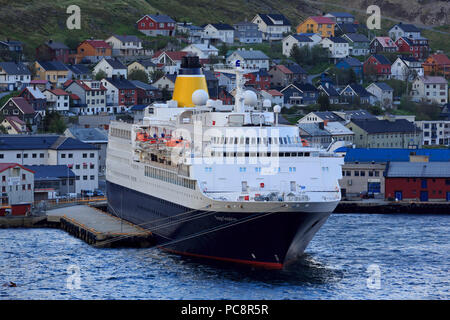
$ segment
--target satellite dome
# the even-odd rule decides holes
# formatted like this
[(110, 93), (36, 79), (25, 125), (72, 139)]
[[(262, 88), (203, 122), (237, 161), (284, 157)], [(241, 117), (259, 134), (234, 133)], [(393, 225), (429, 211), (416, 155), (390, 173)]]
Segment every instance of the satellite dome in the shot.
[(192, 101), (194, 104), (195, 105), (201, 106), (205, 105), (209, 97), (208, 93), (204, 90), (202, 89), (201, 89), (194, 91), (194, 93), (192, 95)]
[(274, 112), (276, 113), (280, 113), (281, 111), (281, 107), (279, 105), (275, 105), (273, 109)]
[(255, 92), (248, 90), (244, 92), (244, 102), (246, 105), (253, 106), (257, 104), (257, 96)]

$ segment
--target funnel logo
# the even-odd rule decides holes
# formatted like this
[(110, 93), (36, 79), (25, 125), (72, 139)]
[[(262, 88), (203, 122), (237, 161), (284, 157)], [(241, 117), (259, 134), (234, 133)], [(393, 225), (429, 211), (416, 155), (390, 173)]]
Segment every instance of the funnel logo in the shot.
[(235, 65), (236, 67), (240, 67), (241, 65), (241, 61), (240, 60), (236, 60)]

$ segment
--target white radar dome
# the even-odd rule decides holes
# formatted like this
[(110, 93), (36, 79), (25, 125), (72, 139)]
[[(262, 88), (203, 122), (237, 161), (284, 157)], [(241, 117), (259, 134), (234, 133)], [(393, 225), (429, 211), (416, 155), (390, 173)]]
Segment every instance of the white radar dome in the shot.
[(194, 105), (203, 106), (205, 105), (209, 98), (209, 97), (208, 93), (204, 90), (203, 89), (199, 89), (199, 90), (194, 91), (192, 95), (192, 103), (193, 101)]
[(280, 113), (281, 111), (281, 107), (279, 105), (275, 105), (273, 109), (274, 112), (276, 113)]
[(246, 105), (253, 106), (257, 104), (257, 96), (255, 92), (248, 90), (244, 92), (244, 102)]

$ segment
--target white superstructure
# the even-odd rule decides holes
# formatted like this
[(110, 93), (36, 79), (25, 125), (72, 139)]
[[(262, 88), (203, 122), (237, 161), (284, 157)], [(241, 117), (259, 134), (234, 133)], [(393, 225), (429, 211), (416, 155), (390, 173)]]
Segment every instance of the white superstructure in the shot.
[(205, 208), (223, 212), (264, 212), (277, 205), (284, 204), (283, 211), (313, 212), (332, 212), (341, 198), (338, 180), (342, 177), (341, 166), (344, 160), (325, 150), (311, 147), (300, 138), (298, 126), (278, 125), (277, 117), (280, 107), (276, 106), (270, 111), (271, 107), (266, 100), (258, 110), (256, 96), (253, 92), (243, 91), (243, 74), (247, 72), (239, 68), (219, 71), (234, 73), (237, 81), (236, 104), (233, 110), (217, 101), (209, 100), (206, 92), (198, 90), (192, 95), (195, 107), (181, 108), (172, 100), (165, 104), (154, 104), (146, 108), (144, 119), (139, 123), (112, 122), (110, 127), (106, 170), (107, 181), (118, 185), (193, 209)]

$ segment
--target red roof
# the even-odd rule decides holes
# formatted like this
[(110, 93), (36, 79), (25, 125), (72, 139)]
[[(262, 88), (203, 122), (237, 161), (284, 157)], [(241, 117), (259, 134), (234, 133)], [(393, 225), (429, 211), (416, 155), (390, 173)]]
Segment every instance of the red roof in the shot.
[(79, 97), (75, 94), (70, 94), (70, 99), (75, 100), (81, 100), (80, 97)]
[(450, 64), (450, 59), (444, 54), (435, 54), (433, 55), (432, 55), (428, 58), (431, 58), (435, 60), (437, 64), (441, 64), (443, 65)]
[(101, 83), (99, 89), (94, 89), (88, 86), (84, 81), (80, 80), (69, 80), (64, 83), (64, 87), (66, 88), (72, 84), (74, 82), (76, 83), (82, 88), (86, 91), (93, 91), (97, 90), (106, 91), (107, 89)]
[(335, 24), (335, 23), (331, 18), (320, 16), (312, 16), (308, 18), (310, 18), (316, 22), (316, 23), (321, 24)]
[(25, 114), (34, 114), (35, 112), (34, 108), (32, 106), (25, 98), (21, 97), (13, 97), (11, 99), (18, 108)]
[(376, 37), (376, 40), (384, 47), (395, 47), (397, 46), (393, 40), (389, 37)]
[(276, 67), (282, 72), (286, 74), (292, 74), (292, 71), (285, 66), (283, 65), (277, 65)]
[(29, 82), (31, 83), (29, 84), (46, 84), (49, 82), (46, 80), (33, 80)]
[(25, 170), (26, 170), (32, 173), (36, 173), (34, 171), (27, 168), (17, 163), (0, 163), (0, 173), (5, 171), (6, 170), (10, 168), (14, 168), (18, 166)]
[(277, 90), (272, 89), (270, 90), (266, 90), (266, 92), (273, 96), (283, 96), (283, 94)]
[(187, 55), (188, 53), (189, 52), (179, 51), (157, 51), (153, 56), (153, 58), (159, 58), (162, 54), (166, 53), (166, 54), (171, 60), (176, 61), (181, 61), (183, 57)]
[(54, 94), (54, 95), (61, 96), (69, 95), (70, 94), (65, 91), (61, 89), (57, 88), (58, 89), (47, 90), (50, 92)]
[(20, 119), (16, 116), (6, 116), (5, 118), (16, 131), (20, 133), (20, 132), (24, 131), (26, 132), (30, 131), (25, 126), (25, 130), (21, 130), (23, 129), (17, 125), (23, 126), (26, 123)]
[(104, 48), (111, 49), (111, 46), (103, 40), (86, 40), (83, 42), (85, 42), (91, 45), (92, 47), (97, 48)]

